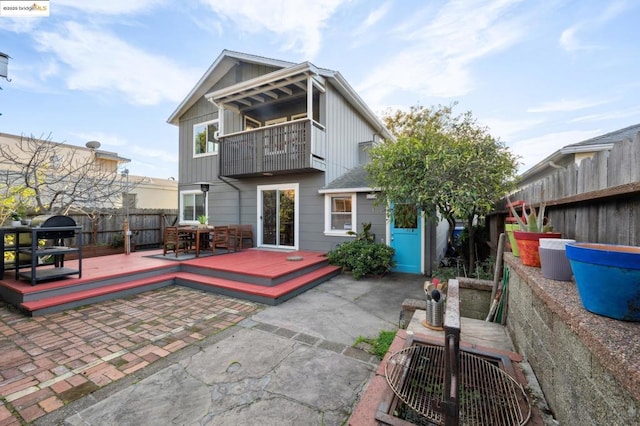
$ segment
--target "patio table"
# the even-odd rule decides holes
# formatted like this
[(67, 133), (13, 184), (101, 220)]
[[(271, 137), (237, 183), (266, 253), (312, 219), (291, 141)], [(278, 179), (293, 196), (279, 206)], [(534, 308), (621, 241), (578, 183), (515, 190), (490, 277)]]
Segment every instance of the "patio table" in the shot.
[(188, 233), (192, 234), (195, 242), (195, 256), (199, 257), (201, 247), (202, 247), (209, 242), (209, 236), (213, 231), (213, 227), (204, 228), (192, 226), (180, 226), (178, 228), (179, 232), (184, 233)]

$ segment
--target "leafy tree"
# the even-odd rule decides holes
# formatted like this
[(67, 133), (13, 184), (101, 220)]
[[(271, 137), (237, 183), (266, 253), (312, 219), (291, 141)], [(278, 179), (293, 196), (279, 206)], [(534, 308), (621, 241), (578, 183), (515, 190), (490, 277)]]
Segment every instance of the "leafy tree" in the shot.
[(517, 169), (517, 159), (503, 143), (491, 136), (487, 128), (479, 125), (470, 112), (459, 115), (453, 115), (453, 106), (426, 107), (414, 106), (408, 112), (397, 111), (384, 117), (385, 123), (397, 139), (373, 147), (370, 152), (372, 161), (366, 167), (374, 186), (382, 189), (383, 195), (377, 201), (390, 205), (411, 202), (433, 219), (436, 211), (449, 222), (449, 241), (452, 242), (456, 219), (464, 220), (470, 230), (468, 268), (472, 272), (475, 261), (473, 222), (476, 216), (483, 216), (491, 210), (492, 204), (511, 188)]
[(15, 186), (10, 186), (0, 183), (0, 196), (1, 200), (0, 205), (0, 224), (6, 221), (15, 213), (22, 214), (28, 204), (28, 200), (33, 197), (33, 191), (27, 188)]

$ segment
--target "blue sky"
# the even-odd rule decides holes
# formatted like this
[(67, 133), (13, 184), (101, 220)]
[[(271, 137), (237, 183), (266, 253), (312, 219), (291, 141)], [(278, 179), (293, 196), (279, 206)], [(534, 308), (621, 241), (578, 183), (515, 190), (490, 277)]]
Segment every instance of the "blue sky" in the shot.
[(314, 65), (339, 71), (376, 113), (418, 105), (448, 105), (457, 101), (456, 113), (470, 112), (520, 158), (522, 172), (561, 147), (640, 122), (640, 2), (592, 0), (560, 1), (464, 0), (457, 1), (285, 0), (193, 0), (188, 2), (163, 0), (51, 0), (49, 17), (0, 17), (0, 51), (10, 55), (9, 82), (0, 79), (0, 132), (50, 137), (55, 141), (83, 146), (88, 140), (100, 140), (102, 148), (133, 160), (128, 166), (132, 174), (161, 178), (177, 176), (178, 129), (165, 121), (224, 48), (294, 62), (311, 61)]

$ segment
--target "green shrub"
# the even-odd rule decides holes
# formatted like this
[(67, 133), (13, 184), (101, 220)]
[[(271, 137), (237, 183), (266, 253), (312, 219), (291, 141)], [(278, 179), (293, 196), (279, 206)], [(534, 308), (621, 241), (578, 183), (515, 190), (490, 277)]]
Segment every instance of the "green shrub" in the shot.
[(393, 258), (395, 251), (393, 248), (381, 243), (370, 242), (365, 240), (355, 240), (342, 243), (336, 249), (332, 250), (327, 254), (329, 261), (332, 265), (340, 266), (344, 269), (352, 272), (353, 277), (357, 279), (368, 274), (373, 275), (383, 275), (389, 271), (395, 264)]

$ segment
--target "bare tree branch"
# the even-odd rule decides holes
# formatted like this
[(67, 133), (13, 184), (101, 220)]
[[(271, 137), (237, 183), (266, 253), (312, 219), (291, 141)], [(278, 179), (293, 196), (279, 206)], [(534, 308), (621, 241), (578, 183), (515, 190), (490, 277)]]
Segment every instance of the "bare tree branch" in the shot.
[(0, 161), (6, 171), (0, 177), (7, 188), (16, 186), (33, 190), (34, 194), (27, 207), (41, 213), (54, 214), (67, 214), (71, 208), (91, 216), (101, 209), (114, 207), (123, 200), (123, 194), (128, 193), (138, 185), (130, 182), (128, 188), (117, 169), (117, 163), (99, 158), (98, 151), (75, 147), (51, 141), (49, 135), (45, 138), (21, 137), (15, 146), (0, 144)]

